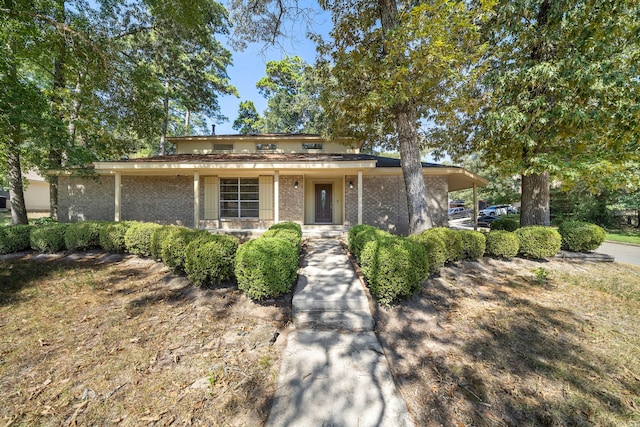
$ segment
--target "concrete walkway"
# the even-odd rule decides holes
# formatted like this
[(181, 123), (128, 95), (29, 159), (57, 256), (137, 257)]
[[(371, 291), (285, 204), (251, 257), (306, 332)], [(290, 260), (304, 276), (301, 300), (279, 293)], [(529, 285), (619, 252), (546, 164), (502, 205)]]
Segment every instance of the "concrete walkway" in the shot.
[(398, 394), (381, 347), (373, 331), (374, 322), (369, 309), (367, 297), (359, 280), (337, 240), (320, 239), (309, 241), (308, 251), (293, 300), (293, 314), (296, 330), (289, 335), (280, 372), (275, 399), (266, 425), (270, 427), (291, 426), (342, 426), (346, 427), (387, 426), (413, 426), (405, 404)]

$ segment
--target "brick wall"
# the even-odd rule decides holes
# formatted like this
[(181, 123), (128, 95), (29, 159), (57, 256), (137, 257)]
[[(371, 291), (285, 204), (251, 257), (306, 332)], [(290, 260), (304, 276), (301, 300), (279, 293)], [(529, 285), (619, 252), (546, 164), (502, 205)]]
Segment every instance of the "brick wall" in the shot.
[[(194, 212), (193, 193), (193, 176), (122, 176), (121, 215), (121, 220), (134, 220), (152, 222), (163, 224), (176, 224), (193, 227)], [(203, 197), (201, 197), (201, 218), (203, 214)]]
[[(376, 226), (396, 234), (407, 234), (409, 221), (404, 181), (402, 175), (376, 176), (365, 176), (363, 178), (363, 223)], [(427, 176), (425, 181), (429, 211), (435, 226), (447, 226), (448, 198), (448, 186), (446, 176)], [(345, 188), (345, 225), (351, 226), (357, 224), (357, 176), (345, 176), (345, 182), (354, 181), (354, 189)]]
[(113, 221), (115, 216), (115, 178), (111, 176), (75, 177), (59, 176), (58, 204), (59, 222), (72, 222), (86, 220), (100, 220)]
[[(291, 221), (302, 224), (304, 221), (304, 181), (302, 175), (279, 175), (279, 218), (280, 222)], [(296, 181), (298, 182), (298, 188), (293, 188)]]

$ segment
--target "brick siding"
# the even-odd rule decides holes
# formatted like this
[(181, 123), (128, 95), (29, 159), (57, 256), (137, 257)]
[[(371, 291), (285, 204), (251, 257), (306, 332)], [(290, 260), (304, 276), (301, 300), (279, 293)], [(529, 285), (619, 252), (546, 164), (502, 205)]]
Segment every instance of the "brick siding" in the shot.
[(110, 176), (75, 177), (59, 176), (58, 199), (58, 216), (60, 222), (73, 222), (85, 220), (98, 220), (113, 221), (115, 214), (115, 178)]
[[(279, 218), (280, 222), (291, 221), (302, 224), (304, 221), (304, 180), (302, 175), (279, 175)], [(298, 182), (298, 188), (293, 188), (296, 181)]]
[[(160, 223), (161, 224), (177, 224), (193, 228), (194, 213), (193, 190), (193, 176), (122, 176), (121, 181), (121, 219)], [(201, 218), (203, 214), (203, 198), (201, 198)]]

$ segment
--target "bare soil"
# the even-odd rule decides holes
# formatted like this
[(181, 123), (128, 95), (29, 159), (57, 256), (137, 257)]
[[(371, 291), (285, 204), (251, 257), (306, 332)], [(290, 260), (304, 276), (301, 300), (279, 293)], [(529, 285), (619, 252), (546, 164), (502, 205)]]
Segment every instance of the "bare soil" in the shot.
[(24, 254), (0, 257), (0, 424), (5, 425), (57, 426), (62, 425), (218, 425), (251, 426), (262, 425), (268, 415), (279, 368), (284, 335), (278, 335), (290, 322), (290, 296), (257, 305), (231, 285), (204, 290), (193, 286), (185, 278), (172, 275), (160, 264), (148, 259), (93, 252), (80, 255), (46, 255)]
[(377, 331), (397, 383), (417, 426), (640, 426), (640, 268), (624, 264), (556, 261), (541, 262), (519, 259), (508, 261), (486, 258), (479, 262), (463, 262), (443, 270), (440, 276), (429, 280), (421, 291), (412, 299), (389, 308), (376, 308)]

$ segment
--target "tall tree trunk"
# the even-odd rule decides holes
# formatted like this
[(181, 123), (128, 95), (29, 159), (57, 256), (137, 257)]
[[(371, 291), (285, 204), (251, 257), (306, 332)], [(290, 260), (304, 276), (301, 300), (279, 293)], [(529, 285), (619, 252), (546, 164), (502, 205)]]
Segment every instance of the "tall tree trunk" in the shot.
[(186, 109), (185, 118), (185, 135), (191, 135), (190, 127), (191, 119), (191, 113), (189, 109)]
[[(56, 118), (64, 124), (63, 101), (61, 94), (66, 85), (64, 70), (66, 55), (66, 40), (61, 36), (56, 46), (57, 50), (55, 54), (51, 101), (52, 110)], [(54, 170), (60, 170), (62, 167), (62, 157), (63, 159), (62, 143), (59, 139), (63, 137), (64, 132), (59, 130), (54, 132), (49, 143), (49, 169)], [(59, 180), (57, 175), (49, 175), (50, 201), (50, 216), (54, 219), (58, 220), (58, 190)], [(66, 22), (65, 0), (57, 0), (56, 10), (54, 14), (56, 21), (62, 23)]]
[(160, 145), (159, 150), (159, 155), (166, 155), (166, 139), (168, 127), (169, 113), (169, 84), (167, 80), (164, 84), (163, 112), (163, 119), (161, 127)]
[[(396, 130), (398, 134), (401, 165), (406, 190), (409, 221), (409, 234), (418, 234), (433, 226), (432, 220), (429, 216), (425, 185), (422, 170), (421, 158), (417, 133), (416, 114), (414, 105), (409, 102), (396, 105), (393, 109), (395, 120)], [(399, 25), (397, 4), (395, 0), (379, 0), (381, 24), (385, 33), (391, 32)]]
[(520, 222), (520, 226), (541, 225), (550, 226), (550, 208), (549, 175), (547, 171), (541, 174), (522, 175), (522, 201)]

